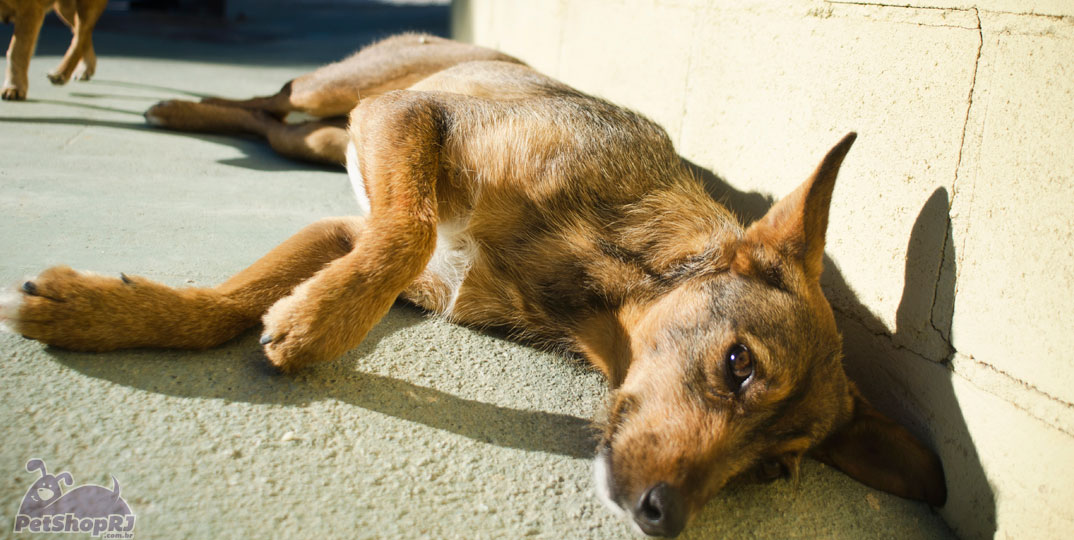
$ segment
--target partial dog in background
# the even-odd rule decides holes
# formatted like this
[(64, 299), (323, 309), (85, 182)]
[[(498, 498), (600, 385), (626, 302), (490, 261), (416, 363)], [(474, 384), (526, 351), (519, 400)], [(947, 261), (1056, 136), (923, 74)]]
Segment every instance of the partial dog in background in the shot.
[(0, 0), (0, 20), (6, 23), (14, 23), (14, 33), (7, 52), (7, 62), (2, 94), (2, 100), (26, 100), (29, 85), (28, 68), (46, 12), (51, 6), (62, 20), (71, 28), (73, 35), (71, 43), (61, 62), (47, 77), (55, 85), (63, 85), (74, 76), (81, 80), (89, 80), (95, 72), (96, 58), (92, 41), (92, 32), (108, 0)]

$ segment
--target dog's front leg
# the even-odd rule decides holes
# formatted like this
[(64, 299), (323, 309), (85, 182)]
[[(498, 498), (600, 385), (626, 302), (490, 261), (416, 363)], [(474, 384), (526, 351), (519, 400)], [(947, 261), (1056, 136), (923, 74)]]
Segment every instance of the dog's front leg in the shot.
[(410, 92), (394, 92), (363, 103), (351, 115), (349, 137), (356, 148), (371, 205), (369, 218), (352, 251), (328, 265), (270, 308), (263, 318), (265, 330), (262, 340), (267, 357), (276, 367), (288, 371), (316, 362), (334, 359), (360, 343), (372, 326), (381, 319), (401, 292), (424, 270), (435, 248), (437, 218), (436, 181), (440, 171), (442, 109), (429, 97)]
[(7, 63), (4, 84), (0, 96), (4, 100), (25, 100), (28, 89), (28, 69), (45, 13), (39, 2), (21, 2), (16, 5), (17, 10), (14, 23), (14, 32), (7, 53)]

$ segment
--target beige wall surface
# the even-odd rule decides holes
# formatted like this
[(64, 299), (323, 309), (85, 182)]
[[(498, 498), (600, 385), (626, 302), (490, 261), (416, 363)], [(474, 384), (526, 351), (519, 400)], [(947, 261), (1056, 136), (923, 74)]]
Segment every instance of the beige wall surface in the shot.
[(859, 139), (844, 165), (835, 194), (829, 230), (825, 284), (846, 338), (847, 368), (876, 404), (912, 427), (941, 452), (951, 495), (941, 513), (960, 537), (1063, 538), (1074, 529), (1074, 287), (1074, 2), (1055, 0), (928, 0), (905, 2), (825, 1), (584, 0), (528, 2), (455, 0), (453, 25), (457, 37), (508, 52), (576, 87), (643, 112), (665, 126), (683, 156), (732, 187), (727, 199), (748, 216), (795, 187), (843, 132), (859, 131)]

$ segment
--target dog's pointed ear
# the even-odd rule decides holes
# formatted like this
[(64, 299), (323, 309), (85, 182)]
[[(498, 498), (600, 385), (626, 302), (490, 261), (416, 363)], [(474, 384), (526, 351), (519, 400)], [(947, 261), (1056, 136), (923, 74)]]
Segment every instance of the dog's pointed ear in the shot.
[(904, 428), (882, 414), (865, 401), (855, 387), (851, 385), (854, 409), (850, 420), (811, 451), (813, 457), (840, 470), (865, 485), (906, 498), (923, 500), (934, 506), (943, 506), (946, 501), (947, 493), (942, 464), (939, 457)]
[(800, 185), (795, 191), (781, 199), (759, 220), (749, 227), (746, 236), (754, 240), (777, 246), (780, 251), (800, 261), (810, 279), (819, 280), (823, 267), (824, 244), (832, 193), (837, 175), (843, 160), (856, 138), (856, 133), (850, 132), (828, 152), (810, 178)]

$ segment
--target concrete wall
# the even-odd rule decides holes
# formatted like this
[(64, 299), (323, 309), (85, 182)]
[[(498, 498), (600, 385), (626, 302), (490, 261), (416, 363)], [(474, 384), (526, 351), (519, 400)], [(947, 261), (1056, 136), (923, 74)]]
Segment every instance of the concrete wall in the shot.
[(839, 177), (829, 230), (827, 288), (847, 339), (847, 368), (877, 405), (911, 426), (941, 452), (948, 477), (950, 500), (940, 512), (961, 537), (1067, 537), (1074, 529), (1074, 354), (1074, 260), (1072, 234), (1074, 195), (1074, 3), (1067, 0), (909, 0), (914, 6), (889, 6), (873, 1), (707, 2), (703, 0), (629, 1), (600, 0), (540, 1), (456, 0), (453, 8), (455, 36), (511, 53), (572, 85), (643, 112), (665, 126), (683, 156), (712, 173), (708, 180), (733, 186), (727, 198), (748, 216), (762, 212), (770, 197), (786, 194), (811, 171), (819, 157), (847, 130), (861, 134)]

